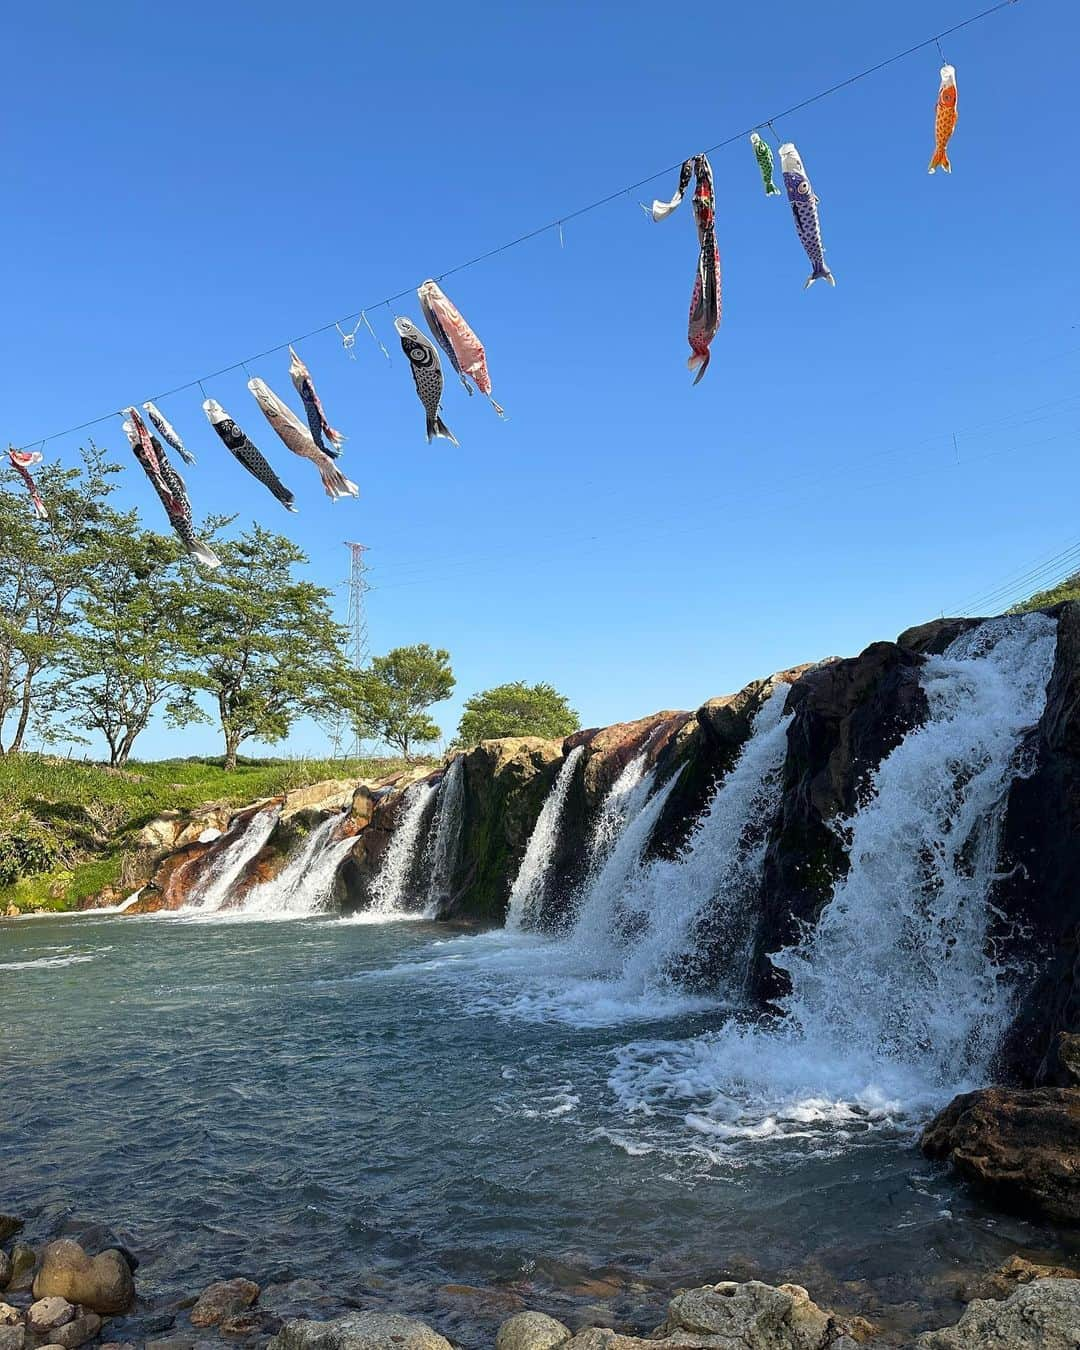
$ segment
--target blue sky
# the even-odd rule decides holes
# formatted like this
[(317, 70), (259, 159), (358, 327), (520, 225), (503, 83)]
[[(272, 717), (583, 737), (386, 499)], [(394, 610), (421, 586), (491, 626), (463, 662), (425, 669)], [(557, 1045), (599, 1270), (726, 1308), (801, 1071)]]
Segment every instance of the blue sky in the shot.
[[(449, 732), (470, 692), (507, 679), (551, 680), (592, 725), (699, 702), (782, 666), (859, 648), (965, 602), (1079, 538), (1077, 224), (1080, 182), (1070, 161), (1080, 16), (1070, 0), (1025, 0), (945, 41), (961, 99), (951, 177), (927, 175), (940, 59), (931, 47), (775, 125), (798, 146), (815, 189), (835, 288), (802, 289), (808, 270), (785, 201), (765, 198), (747, 142), (714, 155), (725, 315), (705, 381), (691, 389), (684, 329), (697, 247), (689, 208), (653, 225), (637, 202), (674, 191), (673, 174), (551, 232), (445, 280), (445, 288), (483, 339), (506, 422), (448, 380), (443, 415), (461, 443), (426, 445), (420, 408), (386, 308), (368, 310), (392, 363), (362, 331), (350, 361), (333, 332), (300, 344), (332, 421), (350, 436), (341, 467), (362, 486), (359, 502), (329, 503), (311, 466), (291, 458), (265, 425), (238, 370), (205, 386), (250, 431), (300, 498), (301, 515), (289, 516), (229, 458), (204, 419), (197, 389), (161, 401), (200, 462), (187, 476), (196, 513), (227, 510), (288, 532), (310, 553), (315, 576), (345, 600), (346, 538), (370, 545), (372, 649), (425, 640), (451, 649), (459, 695), (436, 711)], [(714, 143), (978, 11), (978, 0), (881, 5), (776, 1), (768, 7), (537, 3), (471, 5), (257, 4), (46, 3), (14, 12), (7, 23), (4, 434), (17, 445), (195, 378), (400, 291)], [(121, 497), (161, 527), (160, 509), (114, 422), (95, 433), (128, 466)], [(141, 756), (218, 750), (212, 728), (176, 735), (154, 727), (138, 745)], [(285, 355), (252, 362), (250, 369), (291, 400)], [(285, 750), (323, 750), (313, 728), (298, 727)], [(77, 437), (48, 442), (48, 458), (74, 459)], [(393, 308), (420, 321), (412, 296)]]

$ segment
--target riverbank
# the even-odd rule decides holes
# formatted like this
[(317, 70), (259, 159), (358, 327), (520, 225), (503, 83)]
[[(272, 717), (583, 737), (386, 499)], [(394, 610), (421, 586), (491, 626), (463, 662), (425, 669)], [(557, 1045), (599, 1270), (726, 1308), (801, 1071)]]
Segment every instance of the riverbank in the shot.
[[(225, 1345), (290, 1350), (449, 1350), (455, 1345), (500, 1350), (824, 1350), (899, 1350), (983, 1350), (989, 1343), (1010, 1350), (1072, 1350), (1080, 1327), (1080, 1269), (1040, 1264), (1015, 1256), (993, 1270), (956, 1276), (951, 1320), (937, 1326), (945, 1310), (938, 1295), (935, 1309), (875, 1320), (859, 1312), (849, 1293), (845, 1306), (823, 1307), (798, 1283), (719, 1277), (702, 1286), (669, 1291), (662, 1310), (641, 1286), (627, 1285), (617, 1312), (614, 1280), (593, 1280), (589, 1298), (531, 1298), (527, 1279), (486, 1288), (446, 1284), (423, 1304), (443, 1310), (431, 1322), (373, 1288), (330, 1289), (313, 1277), (266, 1281), (229, 1271), (179, 1297), (160, 1297), (136, 1254), (101, 1225), (34, 1247), (24, 1240), (22, 1219), (0, 1214), (0, 1347), (4, 1350), (77, 1350), (81, 1346), (103, 1345), (115, 1350), (196, 1350)], [(930, 1320), (930, 1330), (912, 1330)]]

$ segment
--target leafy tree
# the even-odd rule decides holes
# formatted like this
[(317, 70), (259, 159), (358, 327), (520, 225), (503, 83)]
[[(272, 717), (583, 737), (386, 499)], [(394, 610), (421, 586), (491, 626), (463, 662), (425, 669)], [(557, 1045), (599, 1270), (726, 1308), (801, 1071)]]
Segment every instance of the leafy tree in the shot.
[(193, 641), (190, 604), (179, 563), (184, 553), (174, 538), (139, 529), (135, 511), (121, 516), (77, 603), (79, 622), (63, 665), (68, 677), (60, 703), (75, 727), (100, 733), (109, 747), (111, 766), (125, 765), (136, 741), (157, 708), (163, 705), (167, 724), (174, 727), (209, 720), (196, 703), (185, 662)]
[(239, 746), (250, 737), (273, 743), (284, 738), (299, 716), (325, 717), (331, 707), (343, 655), (344, 631), (332, 618), (330, 591), (295, 577), (294, 568), (307, 562), (306, 554), (287, 538), (255, 525), (236, 540), (213, 542), (223, 566), (211, 573), (202, 573), (190, 589), (184, 625), (189, 687), (207, 692), (215, 703), (224, 739), (225, 769), (235, 769)]
[(569, 705), (568, 700), (551, 685), (543, 682), (531, 686), (519, 681), (497, 686), (474, 695), (466, 703), (456, 737), (456, 744), (463, 746), (478, 744), (481, 740), (512, 736), (534, 735), (552, 739), (561, 739), (580, 727), (579, 715)]
[(60, 676), (60, 664), (78, 615), (75, 600), (85, 581), (99, 563), (117, 529), (120, 518), (106, 503), (113, 486), (109, 478), (120, 470), (92, 443), (81, 451), (82, 466), (66, 469), (54, 462), (34, 471), (49, 512), (49, 521), (37, 521), (31, 513), (25, 488), (10, 469), (0, 477), (0, 750), (21, 751), (34, 715), (45, 731), (58, 706), (54, 696)]
[(429, 744), (439, 739), (441, 730), (427, 712), (429, 707), (448, 698), (456, 685), (447, 650), (432, 649), (427, 643), (393, 649), (384, 656), (373, 658), (369, 669), (349, 674), (346, 701), (358, 737), (378, 739), (399, 750), (407, 761), (416, 745)]

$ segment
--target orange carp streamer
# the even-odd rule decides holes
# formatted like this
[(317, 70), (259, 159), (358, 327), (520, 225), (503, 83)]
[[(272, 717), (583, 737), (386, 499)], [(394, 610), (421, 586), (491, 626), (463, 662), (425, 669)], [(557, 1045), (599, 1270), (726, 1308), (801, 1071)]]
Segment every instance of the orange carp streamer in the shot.
[(935, 150), (929, 164), (928, 172), (932, 175), (939, 166), (944, 172), (951, 173), (951, 165), (947, 152), (948, 143), (954, 132), (958, 120), (956, 73), (954, 67), (945, 63), (940, 70), (940, 84), (935, 117)]

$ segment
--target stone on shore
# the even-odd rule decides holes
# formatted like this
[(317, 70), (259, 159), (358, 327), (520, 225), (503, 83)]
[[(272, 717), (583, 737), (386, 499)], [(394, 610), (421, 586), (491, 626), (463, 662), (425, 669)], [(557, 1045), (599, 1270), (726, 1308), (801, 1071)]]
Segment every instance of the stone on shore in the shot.
[(403, 1315), (362, 1310), (330, 1321), (321, 1322), (301, 1320), (287, 1323), (269, 1343), (269, 1350), (451, 1350), (450, 1343), (422, 1321)]
[(60, 1347), (64, 1350), (73, 1350), (96, 1337), (102, 1328), (102, 1318), (94, 1312), (83, 1311), (81, 1315), (65, 1325), (49, 1333), (52, 1344)]
[(970, 1304), (955, 1326), (922, 1334), (916, 1342), (917, 1350), (1020, 1350), (1075, 1350), (1080, 1343), (1080, 1281), (1069, 1279), (1045, 1279), (1022, 1285), (1005, 1301), (978, 1300)]
[(1080, 1153), (1080, 1088), (1045, 1087), (1032, 1090), (988, 1088), (958, 1096), (929, 1125), (922, 1136), (922, 1149), (931, 1159), (950, 1160), (962, 1177), (974, 1183), (1001, 1206), (1025, 1215), (1067, 1224), (1080, 1224), (1080, 1169), (1075, 1162)]
[(564, 1324), (546, 1314), (536, 1311), (523, 1311), (510, 1317), (500, 1327), (495, 1340), (495, 1350), (548, 1350), (570, 1339), (572, 1334)]
[(0, 1290), (6, 1289), (12, 1273), (12, 1264), (11, 1257), (0, 1248)]
[(22, 1320), (22, 1314), (20, 1310), (5, 1302), (0, 1302), (0, 1327), (15, 1325), (19, 1324)]
[(0, 1326), (0, 1350), (24, 1350), (26, 1338), (26, 1328), (21, 1322), (15, 1325)]
[(35, 1268), (37, 1263), (37, 1255), (34, 1248), (18, 1242), (13, 1245), (11, 1253), (11, 1269), (7, 1287), (9, 1292), (26, 1292), (30, 1290), (33, 1282)]
[(259, 1296), (260, 1289), (256, 1283), (241, 1277), (228, 1280), (215, 1282), (203, 1290), (190, 1314), (190, 1321), (193, 1326), (204, 1327), (218, 1325), (251, 1307)]
[(57, 1296), (48, 1296), (37, 1300), (27, 1311), (26, 1320), (29, 1329), (36, 1333), (45, 1333), (61, 1327), (75, 1320), (78, 1310), (64, 1298)]
[(33, 1284), (35, 1298), (57, 1295), (99, 1313), (113, 1314), (126, 1312), (133, 1305), (135, 1293), (131, 1270), (121, 1251), (111, 1248), (91, 1258), (78, 1243), (70, 1239), (62, 1239), (48, 1245), (42, 1255), (41, 1265)]

